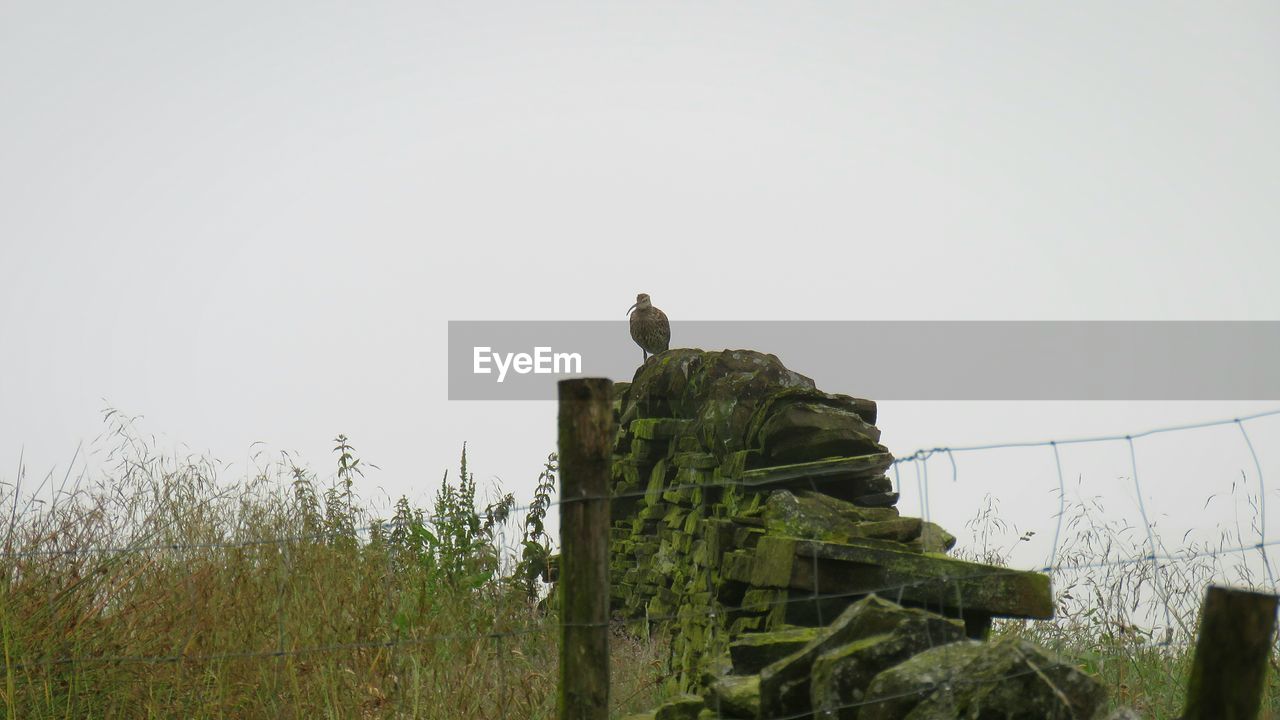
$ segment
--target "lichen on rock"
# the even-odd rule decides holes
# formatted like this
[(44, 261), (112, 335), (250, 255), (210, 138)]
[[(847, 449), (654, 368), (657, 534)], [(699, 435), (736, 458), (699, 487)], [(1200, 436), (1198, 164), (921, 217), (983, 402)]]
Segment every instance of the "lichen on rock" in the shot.
[[(958, 640), (984, 637), (992, 617), (1047, 618), (1053, 609), (1047, 576), (961, 561), (947, 556), (956, 539), (936, 524), (898, 514), (898, 495), (886, 473), (895, 460), (881, 441), (875, 402), (818, 390), (810, 379), (783, 366), (776, 356), (745, 350), (672, 349), (649, 358), (630, 382), (615, 384), (614, 411), (618, 424), (612, 467), (611, 593), (613, 610), (635, 630), (658, 624), (670, 629), (672, 689), (685, 695), (655, 711), (655, 717), (742, 717), (803, 716), (816, 710), (825, 717), (855, 717), (840, 707), (863, 702), (869, 687), (896, 681), (892, 673), (923, 653), (936, 653), (934, 674), (973, 673), (986, 667), (966, 654), (973, 645)], [(1088, 677), (1064, 672), (1063, 682), (1078, 682), (1084, 697), (1092, 697)], [(991, 667), (1012, 667), (1008, 652), (990, 656)]]
[(866, 705), (858, 717), (862, 720), (921, 720), (996, 717), (1032, 720), (1090, 720), (1105, 703), (1105, 690), (1094, 678), (1027, 641), (1014, 638), (1005, 638), (998, 641), (950, 646), (929, 650), (883, 672), (873, 680), (866, 694)]

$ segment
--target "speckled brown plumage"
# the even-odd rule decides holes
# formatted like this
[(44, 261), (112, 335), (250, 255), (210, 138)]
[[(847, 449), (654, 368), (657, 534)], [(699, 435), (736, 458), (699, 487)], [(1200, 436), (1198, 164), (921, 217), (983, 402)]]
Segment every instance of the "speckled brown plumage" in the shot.
[(630, 315), (630, 333), (632, 338), (642, 349), (642, 358), (646, 361), (649, 355), (665, 351), (669, 348), (670, 328), (668, 319), (662, 311), (652, 305), (648, 294), (639, 293), (636, 302), (628, 311)]

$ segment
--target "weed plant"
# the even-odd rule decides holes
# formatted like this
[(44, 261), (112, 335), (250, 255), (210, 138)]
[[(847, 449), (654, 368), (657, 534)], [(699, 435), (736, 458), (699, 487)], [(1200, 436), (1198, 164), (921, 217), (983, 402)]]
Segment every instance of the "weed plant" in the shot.
[[(212, 459), (160, 455), (127, 417), (109, 411), (104, 475), (97, 479), (66, 477), (50, 492), (51, 477), (29, 489), (24, 472), (0, 489), (7, 520), (0, 560), (0, 633), (4, 664), (0, 714), (8, 718), (546, 718), (555, 716), (559, 629), (553, 608), (546, 607), (540, 580), (551, 548), (543, 523), (555, 488), (555, 456), (549, 457), (526, 515), (516, 519), (516, 498), (506, 493), (479, 509), (464, 447), (459, 472), (441, 479), (431, 509), (415, 508), (402, 496), (387, 519), (374, 518), (357, 497), (357, 482), (365, 467), (347, 436), (335, 438), (336, 478), (327, 486), (287, 453), (263, 464), (249, 480), (226, 484)], [(612, 643), (617, 714), (656, 703), (664, 650), (661, 642), (619, 637)], [(520, 532), (517, 554), (506, 551), (506, 532)]]

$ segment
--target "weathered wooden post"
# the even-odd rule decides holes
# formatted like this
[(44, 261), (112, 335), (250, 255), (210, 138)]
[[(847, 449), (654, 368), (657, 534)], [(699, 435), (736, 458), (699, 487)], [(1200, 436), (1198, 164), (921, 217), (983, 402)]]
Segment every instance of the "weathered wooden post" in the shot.
[(561, 551), (559, 573), (562, 618), (560, 678), (558, 707), (560, 720), (606, 720), (609, 709), (609, 545), (608, 530), (610, 521), (608, 484), (613, 427), (611, 408), (611, 380), (599, 378), (561, 380), (558, 385), (559, 397), (558, 435), (560, 478)]
[(1183, 720), (1254, 720), (1258, 715), (1266, 675), (1268, 656), (1273, 642), (1278, 599), (1277, 595), (1213, 586), (1207, 589), (1202, 611)]

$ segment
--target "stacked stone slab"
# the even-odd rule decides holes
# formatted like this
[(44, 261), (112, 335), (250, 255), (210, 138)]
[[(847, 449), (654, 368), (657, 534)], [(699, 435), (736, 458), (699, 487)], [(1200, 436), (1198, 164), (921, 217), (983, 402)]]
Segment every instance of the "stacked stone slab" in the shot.
[[(833, 630), (854, 609), (896, 617), (911, 628), (925, 628), (933, 644), (983, 638), (993, 617), (1049, 618), (1053, 611), (1047, 576), (960, 561), (945, 555), (956, 540), (938, 525), (899, 515), (888, 471), (894, 458), (880, 442), (875, 402), (818, 390), (810, 379), (785, 368), (777, 357), (752, 351), (675, 349), (650, 358), (628, 383), (615, 384), (614, 409), (618, 422), (612, 470), (612, 609), (642, 632), (657, 624), (670, 632), (672, 681), (683, 694), (656, 717), (755, 717), (763, 698), (765, 712), (812, 711), (814, 699), (839, 705), (841, 693), (861, 695), (875, 676), (841, 671), (840, 653), (856, 642), (860, 625)], [(928, 648), (898, 636), (878, 662), (895, 665)], [(807, 653), (800, 666), (788, 665), (785, 684), (769, 668), (794, 653)], [(815, 686), (808, 676), (821, 670), (824, 680)], [(836, 711), (823, 717), (857, 717)], [(890, 679), (896, 688), (910, 679)]]

